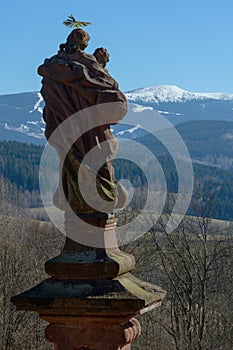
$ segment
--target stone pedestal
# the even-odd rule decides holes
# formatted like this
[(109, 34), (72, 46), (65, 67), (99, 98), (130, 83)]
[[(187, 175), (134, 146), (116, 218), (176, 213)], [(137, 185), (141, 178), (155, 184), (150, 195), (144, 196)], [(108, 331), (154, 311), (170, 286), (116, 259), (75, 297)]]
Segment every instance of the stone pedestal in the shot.
[[(103, 243), (102, 248), (87, 247), (67, 238), (64, 249), (60, 255), (46, 262), (45, 268), (50, 277), (31, 289), (11, 299), (18, 310), (27, 310), (39, 312), (40, 318), (50, 323), (46, 330), (46, 339), (55, 344), (55, 350), (100, 350), (130, 349), (130, 343), (140, 334), (140, 326), (133, 316), (147, 311), (160, 305), (166, 293), (158, 287), (134, 277), (130, 272), (134, 268), (135, 262), (133, 256), (122, 252), (117, 246), (113, 246), (114, 235), (116, 223), (115, 218), (110, 220), (106, 217), (99, 219), (86, 219), (102, 228), (99, 238)], [(73, 225), (67, 219), (67, 230)], [(111, 241), (110, 248), (107, 243)]]
[[(80, 318), (64, 319), (62, 320), (50, 319), (51, 324), (46, 329), (45, 334), (48, 341), (55, 344), (55, 350), (110, 350), (129, 350), (132, 342), (139, 336), (141, 330), (139, 322), (134, 318), (121, 324), (120, 321), (113, 318), (88, 318), (82, 317)], [(54, 323), (58, 321), (58, 324)]]

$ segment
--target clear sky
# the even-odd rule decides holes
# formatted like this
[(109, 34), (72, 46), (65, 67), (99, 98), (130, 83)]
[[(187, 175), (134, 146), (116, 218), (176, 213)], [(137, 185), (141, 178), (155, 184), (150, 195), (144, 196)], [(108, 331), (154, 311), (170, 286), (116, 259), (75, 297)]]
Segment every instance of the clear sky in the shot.
[(93, 22), (87, 30), (92, 37), (87, 52), (92, 53), (96, 47), (103, 46), (109, 50), (111, 58), (108, 68), (110, 72), (119, 83), (122, 90), (127, 91), (142, 87), (167, 84), (176, 85), (187, 90), (205, 92), (220, 92), (233, 93), (233, 42), (233, 0), (227, 0), (117, 0), (39, 0), (3, 0), (0, 6), (1, 62), (0, 94), (34, 91), (40, 90), (40, 78), (37, 74), (37, 67), (43, 62), (44, 58), (49, 57), (57, 52), (59, 44), (64, 42), (70, 31), (62, 23), (71, 13), (80, 20)]

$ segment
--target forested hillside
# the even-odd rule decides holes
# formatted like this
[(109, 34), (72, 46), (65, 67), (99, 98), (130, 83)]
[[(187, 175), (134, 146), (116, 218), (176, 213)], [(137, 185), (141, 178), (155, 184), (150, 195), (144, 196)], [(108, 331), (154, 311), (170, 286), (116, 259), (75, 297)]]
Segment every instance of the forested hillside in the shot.
[(182, 137), (193, 159), (199, 159), (209, 164), (215, 164), (224, 168), (233, 168), (233, 123), (225, 121), (194, 121), (192, 122), (183, 123), (177, 126), (178, 131)]
[[(215, 165), (227, 169), (233, 168), (233, 122), (223, 121), (213, 121), (202, 120), (198, 121), (191, 121), (180, 124), (175, 127), (183, 139), (192, 159), (201, 161), (210, 165)], [(150, 149), (155, 155), (167, 155), (167, 150), (153, 135), (149, 134), (138, 139), (139, 143), (140, 142)], [(166, 129), (161, 132), (162, 137), (168, 139), (171, 135), (169, 129)]]
[(39, 189), (38, 178), (38, 172), (41, 154), (43, 149), (42, 147), (34, 145), (33, 144), (29, 145), (12, 141), (7, 142), (0, 142), (0, 172), (1, 176), (9, 179), (12, 183), (16, 184), (19, 189), (33, 191), (31, 190)]
[[(1, 198), (9, 196), (16, 201), (21, 201), (25, 206), (36, 207), (42, 205), (39, 193), (39, 182), (38, 178), (40, 159), (43, 150), (42, 146), (31, 145), (14, 142), (0, 142), (0, 173), (1, 181), (0, 192)], [(211, 216), (218, 219), (233, 220), (233, 213), (232, 209), (233, 197), (233, 173), (231, 169), (225, 169), (215, 166), (209, 166), (193, 162), (194, 172), (194, 180), (195, 184), (194, 191), (194, 195), (202, 196), (207, 201), (212, 201), (212, 209)], [(136, 189), (140, 190), (141, 194), (147, 185), (146, 177), (138, 166), (129, 161), (118, 159), (114, 161), (115, 172), (117, 179), (125, 178), (130, 180)], [(171, 158), (166, 154), (160, 154), (157, 158), (165, 174), (168, 192), (176, 193), (178, 188), (178, 180), (175, 165)], [(157, 146), (150, 142), (149, 146), (156, 154)], [(150, 163), (147, 164), (148, 171), (150, 171)], [(191, 207), (188, 214), (193, 214)]]
[(31, 144), (30, 145), (13, 141), (6, 142), (6, 141), (0, 142), (0, 199), (8, 198), (11, 202), (19, 204), (19, 203), (23, 206), (41, 206), (41, 199), (39, 193), (39, 182), (38, 178), (40, 159), (43, 148), (42, 147)]

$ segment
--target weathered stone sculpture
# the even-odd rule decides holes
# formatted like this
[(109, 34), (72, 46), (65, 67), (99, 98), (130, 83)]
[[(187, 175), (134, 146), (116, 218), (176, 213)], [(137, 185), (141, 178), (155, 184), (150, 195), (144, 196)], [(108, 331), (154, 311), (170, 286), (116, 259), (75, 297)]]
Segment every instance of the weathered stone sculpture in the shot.
[[(117, 142), (110, 130), (110, 124), (119, 122), (127, 112), (127, 104), (124, 94), (118, 89), (118, 85), (105, 68), (109, 56), (106, 49), (98, 48), (92, 56), (83, 51), (87, 46), (89, 35), (81, 29), (74, 29), (68, 37), (66, 43), (61, 45), (58, 54), (45, 61), (38, 71), (43, 78), (41, 92), (45, 101), (44, 117), (46, 124), (46, 137), (61, 157), (66, 139), (62, 136), (54, 142), (51, 136), (58, 126), (67, 118), (85, 108), (106, 103), (115, 103), (110, 115), (91, 114), (89, 118), (103, 118), (101, 126), (91, 128), (75, 141), (67, 153), (61, 172), (60, 185), (54, 197), (54, 204), (65, 212), (67, 238), (63, 253), (44, 264), (46, 271), (51, 277), (41, 283), (37, 286), (13, 298), (13, 302), (18, 309), (36, 311), (40, 314), (40, 317), (50, 323), (46, 330), (46, 338), (55, 344), (55, 350), (75, 350), (130, 349), (130, 344), (140, 333), (139, 322), (133, 318), (137, 314), (146, 311), (159, 305), (166, 293), (158, 287), (135, 278), (130, 272), (134, 267), (134, 259), (131, 255), (121, 252), (117, 245), (115, 234), (116, 221), (114, 215), (110, 215), (114, 209), (124, 206), (127, 194), (115, 179), (111, 161), (117, 150)], [(82, 178), (84, 182), (94, 173), (98, 195), (109, 204), (105, 212), (87, 203), (81, 194), (77, 174), (82, 170), (80, 166), (84, 158), (94, 146), (97, 150), (96, 156), (105, 160), (99, 170), (89, 163), (86, 178)], [(93, 238), (99, 242), (88, 247), (78, 243), (75, 233), (79, 229), (78, 235), (86, 235), (85, 229), (77, 228), (70, 215), (70, 209), (91, 228), (100, 227), (99, 236)], [(103, 142), (107, 143), (108, 147), (100, 147)], [(87, 118), (84, 122), (91, 125), (91, 121)], [(82, 131), (86, 129), (78, 124)], [(64, 201), (63, 192), (68, 205)]]
[[(118, 88), (118, 84), (109, 74), (104, 68), (109, 57), (107, 51), (103, 49), (97, 49), (93, 55), (89, 55), (82, 50), (88, 45), (89, 36), (83, 29), (74, 29), (68, 37), (66, 43), (61, 45), (58, 54), (49, 59), (45, 60), (44, 64), (39, 67), (38, 72), (43, 77), (41, 93), (45, 101), (44, 118), (46, 125), (45, 135), (48, 140), (56, 128), (67, 118), (85, 108), (104, 103), (109, 103), (113, 102), (117, 107), (117, 112), (116, 121), (119, 122), (125, 115), (127, 111), (127, 102), (124, 95)], [(76, 141), (67, 155), (62, 171), (62, 185), (68, 202), (74, 212), (79, 213), (91, 213), (96, 212), (83, 200), (79, 190), (77, 178), (77, 174), (79, 170), (79, 166), (85, 156), (93, 147), (106, 141), (111, 145), (108, 154), (106, 153), (106, 162), (98, 172), (96, 179), (97, 183), (98, 192), (103, 199), (112, 203), (112, 209), (120, 207), (124, 205), (126, 194), (117, 187), (111, 162), (107, 160), (117, 150), (117, 143), (110, 129), (109, 119), (105, 118), (99, 127), (89, 130)], [(58, 207), (65, 210), (64, 205), (64, 201), (59, 197), (59, 188), (55, 197), (55, 202)], [(63, 146), (64, 141), (62, 138), (59, 144), (52, 144), (56, 149), (59, 155)], [(89, 118), (102, 118), (98, 115), (90, 114)], [(87, 125), (91, 124), (91, 120), (84, 120)], [(79, 124), (80, 129), (85, 128)], [(96, 60), (99, 59), (100, 63)]]

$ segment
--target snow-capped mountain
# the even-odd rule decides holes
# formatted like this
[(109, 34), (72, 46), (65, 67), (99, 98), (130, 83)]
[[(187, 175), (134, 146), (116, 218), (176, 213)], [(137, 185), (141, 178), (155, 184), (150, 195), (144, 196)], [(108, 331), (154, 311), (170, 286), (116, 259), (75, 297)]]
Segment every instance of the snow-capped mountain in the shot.
[(161, 85), (159, 86), (149, 87), (136, 90), (126, 93), (126, 96), (129, 101), (150, 103), (154, 103), (158, 105), (161, 103), (184, 103), (188, 101), (194, 101), (214, 100), (221, 101), (219, 100), (228, 101), (233, 101), (233, 94), (215, 93), (208, 93), (190, 92), (182, 89), (176, 86), (168, 85)]
[(176, 86), (162, 85), (161, 86), (157, 86), (134, 90), (126, 93), (126, 97), (130, 103), (135, 103), (152, 108), (161, 114), (173, 124), (176, 125), (186, 121), (199, 120), (210, 120), (233, 121), (233, 94), (215, 93), (210, 93), (190, 92), (182, 89)]
[[(233, 121), (233, 94), (188, 92), (175, 86), (164, 85), (134, 90), (126, 93), (127, 98), (129, 102), (129, 112), (124, 121), (126, 124), (113, 125), (112, 129), (117, 137), (123, 137), (132, 138), (144, 136), (146, 132), (141, 129), (145, 115), (150, 113), (154, 110), (175, 125), (188, 121), (199, 120), (210, 120)], [(0, 95), (0, 140), (14, 140), (22, 142), (42, 144), (45, 143), (44, 132), (45, 126), (42, 117), (44, 102), (40, 93), (36, 92), (29, 92), (20, 94)], [(150, 129), (153, 132), (153, 123)]]

